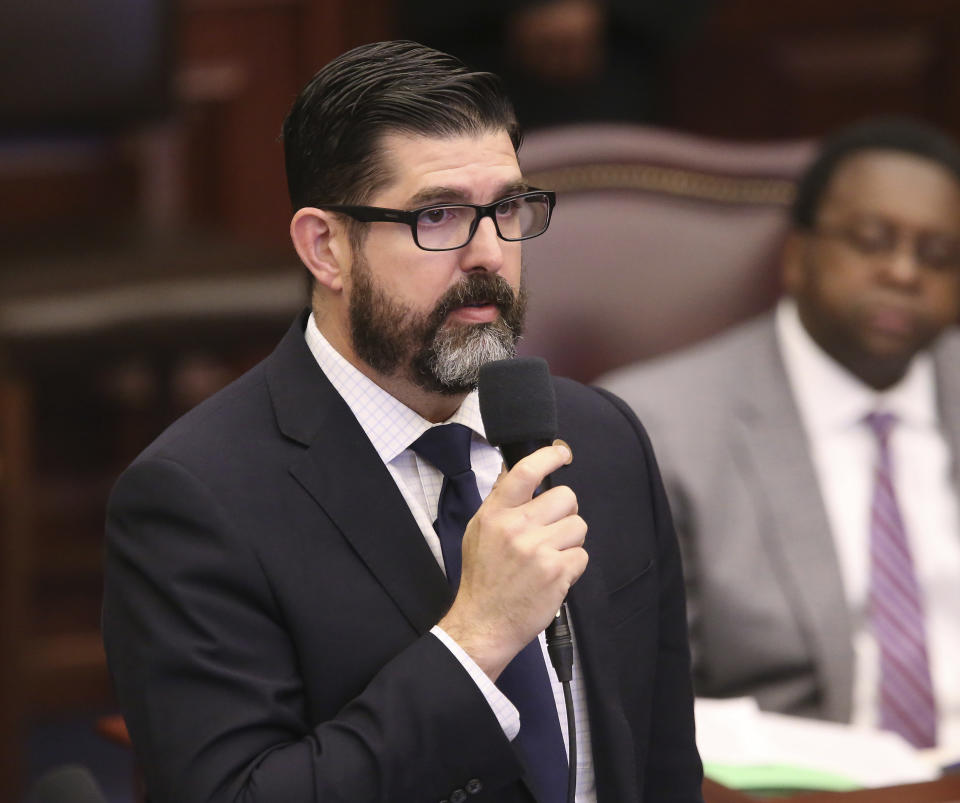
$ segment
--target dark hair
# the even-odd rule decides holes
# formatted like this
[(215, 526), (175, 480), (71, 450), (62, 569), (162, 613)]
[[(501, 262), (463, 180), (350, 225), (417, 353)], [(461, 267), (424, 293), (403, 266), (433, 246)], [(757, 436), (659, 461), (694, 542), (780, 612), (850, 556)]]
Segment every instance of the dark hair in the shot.
[(816, 216), (824, 194), (839, 165), (850, 156), (866, 150), (894, 150), (922, 157), (938, 163), (948, 170), (960, 181), (960, 148), (954, 140), (944, 132), (929, 124), (909, 117), (879, 117), (862, 121), (840, 130), (826, 138), (822, 143), (818, 154), (799, 181), (791, 213), (793, 223), (797, 228), (808, 229), (814, 228)]
[(390, 177), (377, 149), (383, 137), (390, 132), (431, 136), (451, 136), (506, 129), (516, 150), (522, 140), (513, 107), (497, 76), (491, 73), (471, 71), (457, 58), (411, 41), (389, 41), (360, 46), (336, 58), (321, 69), (298, 95), (284, 122), (282, 132), (289, 195), (294, 210), (314, 204), (362, 204)]

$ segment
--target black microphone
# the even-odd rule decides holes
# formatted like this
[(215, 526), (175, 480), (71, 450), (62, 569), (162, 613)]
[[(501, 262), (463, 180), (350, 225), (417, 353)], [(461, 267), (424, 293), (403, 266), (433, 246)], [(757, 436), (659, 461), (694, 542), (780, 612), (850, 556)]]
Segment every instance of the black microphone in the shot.
[(92, 774), (85, 767), (75, 764), (61, 766), (47, 772), (34, 784), (25, 803), (106, 803), (106, 799)]
[(518, 461), (535, 450), (551, 443), (558, 437), (558, 429), (555, 394), (547, 363), (543, 358), (527, 357), (489, 362), (482, 366), (479, 373), (479, 403), (487, 440), (500, 448), (509, 469)]
[[(487, 440), (500, 449), (508, 468), (512, 468), (519, 460), (540, 448), (551, 444), (558, 436), (558, 429), (555, 393), (547, 362), (536, 356), (489, 362), (482, 366), (479, 373), (479, 404)], [(572, 678), (572, 641), (564, 602), (546, 631), (547, 649), (559, 680), (564, 683)], [(547, 490), (551, 484), (548, 475), (541, 485), (541, 490)]]

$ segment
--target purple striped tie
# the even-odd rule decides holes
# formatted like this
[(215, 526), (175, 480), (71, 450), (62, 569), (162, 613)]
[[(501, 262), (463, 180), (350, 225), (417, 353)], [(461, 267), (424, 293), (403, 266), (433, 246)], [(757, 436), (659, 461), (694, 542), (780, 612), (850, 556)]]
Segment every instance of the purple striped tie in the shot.
[(871, 621), (879, 651), (879, 716), (881, 729), (896, 731), (916, 748), (933, 747), (936, 742), (936, 707), (927, 652), (922, 597), (918, 584), (903, 522), (892, 482), (892, 464), (889, 446), (889, 435), (896, 418), (890, 413), (872, 412), (865, 418), (877, 438), (878, 450), (870, 525), (871, 575), (869, 606)]

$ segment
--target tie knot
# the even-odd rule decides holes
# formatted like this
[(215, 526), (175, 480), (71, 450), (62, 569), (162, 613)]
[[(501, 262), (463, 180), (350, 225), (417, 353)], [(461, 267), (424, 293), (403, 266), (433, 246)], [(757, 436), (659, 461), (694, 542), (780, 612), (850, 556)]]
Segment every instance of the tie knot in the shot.
[(409, 448), (431, 463), (446, 477), (454, 477), (471, 469), (470, 452), (472, 432), (468, 427), (460, 424), (448, 424), (427, 429)]
[(869, 424), (877, 438), (883, 443), (886, 443), (890, 432), (897, 419), (893, 413), (880, 411), (873, 411), (865, 416), (865, 421)]

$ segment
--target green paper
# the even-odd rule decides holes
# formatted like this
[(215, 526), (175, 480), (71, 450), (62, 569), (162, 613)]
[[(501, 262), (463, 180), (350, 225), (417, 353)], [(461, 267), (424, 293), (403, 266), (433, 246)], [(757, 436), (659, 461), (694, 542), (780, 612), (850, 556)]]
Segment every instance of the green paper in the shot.
[(711, 779), (727, 787), (738, 790), (771, 793), (788, 793), (806, 791), (849, 791), (862, 788), (859, 784), (846, 777), (833, 773), (799, 766), (775, 764), (763, 765), (734, 765), (706, 762), (704, 766), (705, 774)]

